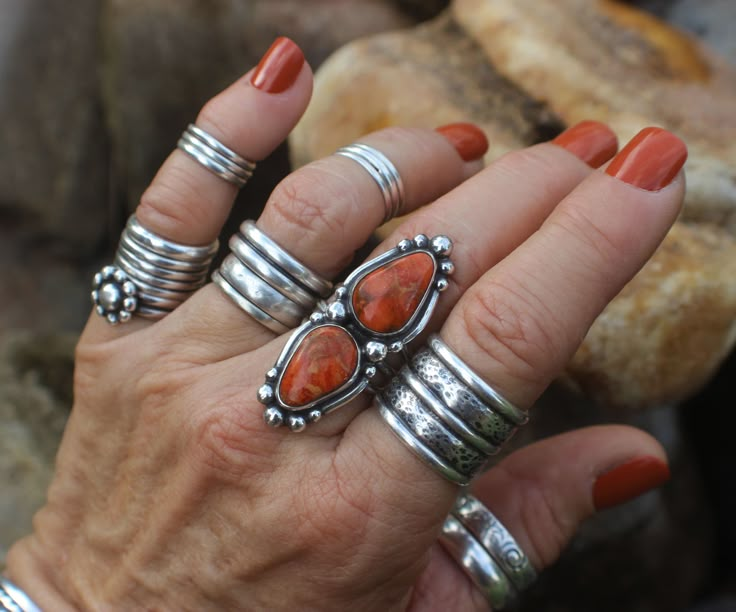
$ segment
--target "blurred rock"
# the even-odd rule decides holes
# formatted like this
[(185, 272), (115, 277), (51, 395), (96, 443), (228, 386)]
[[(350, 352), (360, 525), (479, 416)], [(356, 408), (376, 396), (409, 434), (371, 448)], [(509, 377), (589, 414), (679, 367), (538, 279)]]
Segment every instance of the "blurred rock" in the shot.
[(562, 129), (562, 123), (542, 104), (533, 101), (517, 87), (498, 74), (487, 61), (480, 47), (466, 36), (451, 19), (446, 16), (408, 31), (384, 34), (354, 42), (335, 53), (317, 73), (313, 100), (304, 117), (290, 137), (291, 154), (295, 165), (299, 166), (324, 155), (368, 132), (391, 125), (403, 125), (432, 127), (462, 120), (473, 120), (487, 132), (490, 144), (489, 159), (508, 151), (551, 137)]
[[(115, 167), (128, 209), (132, 210), (161, 163), (173, 148), (182, 130), (192, 121), (205, 101), (252, 68), (278, 35), (290, 36), (302, 47), (309, 62), (315, 68), (336, 48), (359, 36), (406, 26), (413, 22), (389, 0), (311, 0), (307, 11), (302, 0), (152, 0), (105, 0), (103, 38), (105, 42), (104, 97), (110, 127)], [(256, 181), (267, 175), (284, 176), (289, 167), (267, 164), (260, 165)]]
[(597, 119), (609, 123), (624, 142), (646, 125), (660, 125), (674, 131), (688, 143), (690, 154), (687, 166), (688, 186), (684, 218), (720, 224), (736, 234), (736, 185), (732, 164), (736, 152), (736, 68), (689, 36), (650, 15), (613, 0), (563, 0), (553, 3), (541, 3), (534, 0), (454, 0), (451, 11), (458, 22), (482, 47), (495, 68), (535, 99), (544, 101), (570, 125), (584, 119)]
[(0, 481), (2, 488), (0, 499), (0, 567), (11, 543), (30, 531), (33, 514), (44, 502), (47, 488), (53, 474), (54, 458), (72, 402), (72, 381), (74, 335), (60, 334), (39, 334), (31, 332), (6, 332), (0, 336)]
[(596, 321), (566, 371), (567, 376), (587, 395), (605, 404), (627, 409), (638, 409), (682, 399), (693, 394), (709, 379), (732, 349), (736, 336), (736, 240), (724, 230), (703, 224), (689, 224), (678, 222), (650, 261), (608, 306)]
[(105, 231), (108, 211), (108, 165), (107, 141), (98, 93), (98, 0), (81, 0), (71, 3), (60, 0), (5, 0), (0, 21), (0, 116), (4, 121), (0, 133), (0, 224), (14, 223), (41, 242), (42, 249), (50, 244), (68, 255), (80, 256), (95, 251)]

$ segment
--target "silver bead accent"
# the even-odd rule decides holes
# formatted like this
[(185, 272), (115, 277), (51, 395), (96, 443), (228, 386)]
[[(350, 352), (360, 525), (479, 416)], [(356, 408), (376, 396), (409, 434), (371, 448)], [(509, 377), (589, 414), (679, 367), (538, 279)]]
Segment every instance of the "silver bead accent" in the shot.
[(431, 248), (433, 252), (440, 256), (448, 256), (451, 254), (453, 245), (452, 240), (448, 237), (443, 235), (439, 235), (432, 238), (431, 243)]
[(375, 341), (369, 341), (365, 346), (364, 352), (369, 360), (373, 362), (382, 361), (387, 356), (388, 350), (385, 344)]
[(264, 384), (258, 389), (257, 396), (259, 402), (266, 404), (272, 401), (274, 397), (274, 391), (273, 387), (269, 384)]
[(264, 419), (267, 424), (272, 427), (277, 427), (281, 426), (284, 422), (284, 417), (281, 411), (273, 407), (268, 407), (264, 412)]

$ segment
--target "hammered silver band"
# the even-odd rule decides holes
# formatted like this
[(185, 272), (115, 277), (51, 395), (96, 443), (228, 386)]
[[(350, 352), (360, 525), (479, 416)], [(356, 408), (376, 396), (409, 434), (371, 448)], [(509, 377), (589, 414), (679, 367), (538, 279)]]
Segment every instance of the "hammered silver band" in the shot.
[(462, 493), (457, 499), (443, 526), (440, 542), (448, 552), (486, 597), (493, 610), (501, 610), (515, 601), (519, 592), (529, 587), (535, 580), (537, 575), (527, 556), (507, 529), (482, 502), (470, 494)]
[(256, 166), (255, 163), (244, 158), (224, 145), (215, 138), (194, 124), (190, 124), (183, 133), (177, 144), (178, 148), (186, 153), (198, 162), (208, 170), (239, 188), (245, 185), (250, 178)]
[(113, 265), (105, 267), (95, 275), (91, 296), (97, 313), (112, 324), (129, 321), (133, 314), (153, 320), (161, 319), (185, 301), (192, 293), (205, 284), (211, 262), (218, 249), (218, 241), (204, 246), (190, 246), (168, 240), (143, 227), (133, 214), (122, 233)]
[(309, 269), (260, 230), (252, 220), (246, 220), (228, 242), (231, 252), (212, 276), (213, 280), (234, 303), (250, 316), (269, 329), (280, 334), (297, 327), (312, 310), (320, 299), (329, 295), (333, 285)]
[(498, 452), (503, 445), (528, 418), (525, 412), (517, 408), (481, 379), (436, 334), (432, 334), (425, 348), (421, 348), (377, 396), (381, 415), (395, 434), (435, 471), (455, 483), (465, 486), (486, 464), (490, 456)]
[(404, 200), (404, 186), (398, 171), (392, 162), (382, 153), (373, 147), (359, 142), (338, 149), (335, 154), (349, 158), (361, 165), (375, 181), (381, 192), (385, 204), (384, 223), (400, 214)]
[(33, 602), (27, 594), (5, 577), (0, 576), (0, 612), (41, 612), (40, 608)]

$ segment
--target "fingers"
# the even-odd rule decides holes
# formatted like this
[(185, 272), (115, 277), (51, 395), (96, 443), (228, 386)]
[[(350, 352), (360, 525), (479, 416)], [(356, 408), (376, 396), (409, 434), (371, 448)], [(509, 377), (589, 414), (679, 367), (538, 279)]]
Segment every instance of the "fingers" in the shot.
[[(208, 102), (203, 108), (196, 120), (197, 126), (248, 161), (260, 161), (273, 151), (285, 138), (300, 118), (308, 103), (312, 88), (312, 75), (300, 49), (290, 40), (281, 37), (271, 47), (258, 66)], [(193, 246), (210, 244), (216, 239), (229, 214), (237, 192), (237, 187), (213, 173), (183, 151), (175, 149), (167, 159), (142, 197), (136, 213), (139, 222), (146, 229), (170, 241)], [(123, 333), (129, 333), (150, 323), (136, 317), (131, 324), (110, 330), (103, 320), (93, 316), (85, 336), (98, 339), (119, 337)]]
[[(597, 511), (626, 502), (664, 483), (669, 477), (666, 456), (660, 444), (648, 434), (634, 428), (622, 426), (598, 426), (584, 429), (549, 438), (514, 452), (499, 464), (477, 479), (471, 491), (499, 520), (514, 538), (535, 569), (539, 572), (555, 562), (583, 522)], [(456, 587), (455, 591), (466, 599), (468, 606), (458, 606), (452, 609), (486, 609), (477, 605), (479, 592), (473, 593), (469, 580), (456, 563), (445, 563), (445, 582)], [(427, 598), (432, 597), (435, 590), (427, 587), (422, 590)], [(458, 588), (457, 583), (466, 584)]]
[[(334, 155), (298, 169), (281, 182), (273, 192), (258, 223), (260, 229), (302, 263), (319, 275), (331, 279), (350, 262), (356, 250), (364, 245), (386, 214), (384, 198), (376, 182), (362, 166), (347, 157)], [(481, 168), (480, 158), (487, 147), (485, 136), (477, 127), (466, 125), (454, 125), (435, 131), (423, 129), (391, 128), (360, 138), (360, 142), (375, 148), (389, 158), (400, 174), (404, 186), (403, 213), (411, 212), (451, 189)], [(222, 345), (210, 358), (217, 360), (244, 353), (272, 338), (274, 334), (242, 312), (216, 287), (208, 287), (187, 304), (188, 310), (181, 323), (187, 326), (186, 334), (176, 331), (176, 336), (189, 338), (206, 336), (210, 346)]]

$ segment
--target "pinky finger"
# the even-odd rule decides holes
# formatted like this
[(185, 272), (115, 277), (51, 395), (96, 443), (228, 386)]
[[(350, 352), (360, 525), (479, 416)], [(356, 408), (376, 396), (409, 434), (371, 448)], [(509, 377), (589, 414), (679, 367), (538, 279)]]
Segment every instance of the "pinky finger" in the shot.
[[(597, 512), (621, 504), (661, 485), (670, 477), (664, 450), (656, 440), (642, 431), (630, 427), (610, 425), (587, 428), (540, 441), (515, 452), (475, 481), (472, 492), (493, 514), (513, 537), (533, 568), (539, 572), (556, 561), (584, 521)], [(487, 600), (445, 550), (437, 547), (430, 563), (415, 590), (412, 611), (436, 609), (440, 599), (444, 606), (453, 600), (450, 609), (488, 610)]]

